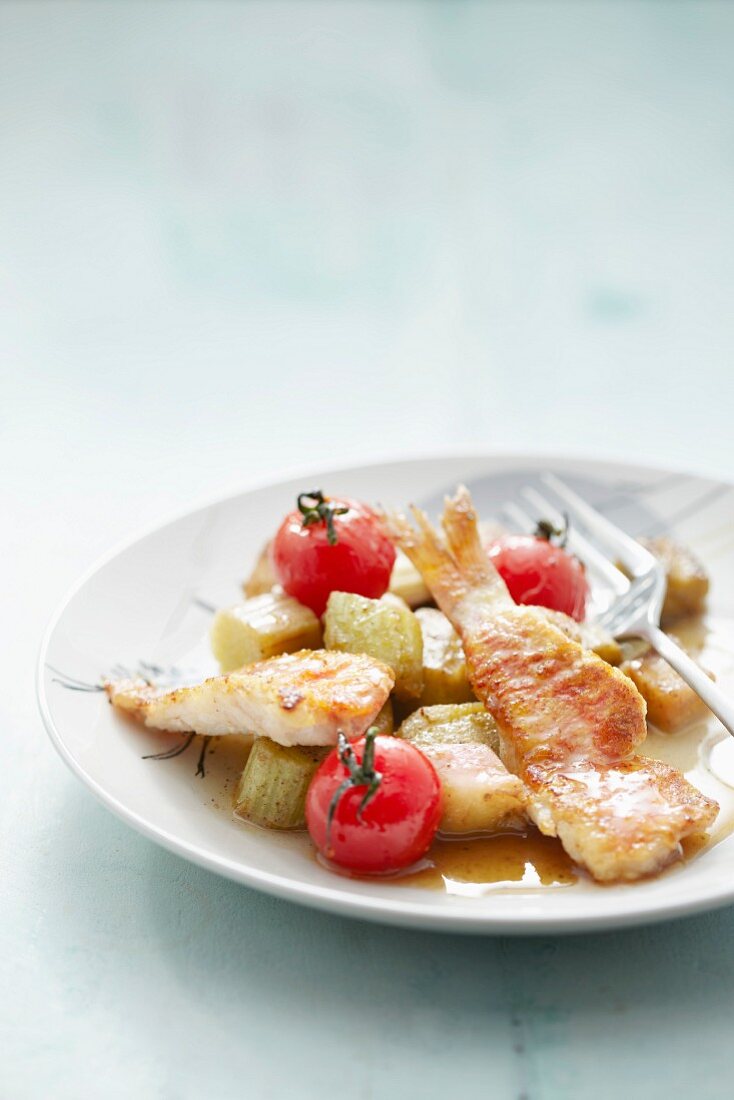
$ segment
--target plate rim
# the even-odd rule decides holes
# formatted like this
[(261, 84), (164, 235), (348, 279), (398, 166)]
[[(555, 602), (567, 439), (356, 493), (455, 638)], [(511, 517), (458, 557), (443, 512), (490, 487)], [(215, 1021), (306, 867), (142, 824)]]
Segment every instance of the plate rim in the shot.
[(692, 471), (688, 465), (637, 463), (610, 456), (590, 456), (582, 453), (528, 452), (522, 449), (472, 450), (450, 447), (416, 453), (379, 457), (373, 462), (356, 462), (343, 466), (324, 463), (280, 469), (275, 475), (254, 479), (237, 490), (209, 498), (168, 515), (116, 543), (93, 562), (68, 589), (50, 617), (39, 646), (35, 678), (36, 696), (43, 724), (54, 749), (75, 777), (111, 812), (142, 835), (180, 857), (224, 877), (288, 901), (343, 916), (380, 923), (450, 933), (482, 935), (508, 935), (580, 934), (631, 927), (689, 916), (721, 908), (734, 902), (734, 881), (728, 892), (705, 893), (662, 903), (652, 902), (626, 912), (575, 916), (530, 912), (521, 917), (494, 916), (483, 907), (474, 912), (463, 902), (440, 909), (404, 899), (392, 902), (326, 886), (311, 884), (282, 875), (243, 866), (222, 855), (206, 851), (152, 823), (107, 791), (76, 759), (56, 725), (44, 685), (47, 652), (58, 623), (76, 594), (107, 564), (149, 536), (184, 519), (260, 490), (274, 488), (297, 478), (338, 475), (393, 466), (418, 466), (444, 458), (458, 461), (496, 463), (525, 461), (530, 465), (614, 466), (651, 474), (679, 473), (734, 488), (734, 482), (712, 473)]

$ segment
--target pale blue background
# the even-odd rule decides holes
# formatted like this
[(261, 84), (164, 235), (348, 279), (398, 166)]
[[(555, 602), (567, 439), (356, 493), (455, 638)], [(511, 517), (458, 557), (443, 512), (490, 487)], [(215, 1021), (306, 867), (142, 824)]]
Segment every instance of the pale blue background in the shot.
[(0, 1094), (4, 1098), (342, 1098), (478, 1096), (538, 1098), (730, 1097), (734, 970), (734, 911), (619, 935), (525, 941), (464, 939), (384, 929), (302, 910), (219, 880), (158, 849), (114, 820), (67, 774), (44, 739), (32, 695), (33, 660), (45, 619), (75, 576), (112, 543), (172, 512), (287, 468), (463, 445), (630, 457), (732, 476), (734, 315), (734, 3), (64, 3), (0, 3), (0, 502), (3, 533), (2, 672), (2, 906), (0, 910)]

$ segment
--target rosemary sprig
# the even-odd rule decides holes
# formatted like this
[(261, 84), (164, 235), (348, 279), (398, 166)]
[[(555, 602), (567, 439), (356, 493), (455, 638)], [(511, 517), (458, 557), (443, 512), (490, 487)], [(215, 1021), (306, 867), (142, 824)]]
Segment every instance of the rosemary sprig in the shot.
[(148, 760), (167, 760), (175, 758), (185, 752), (191, 744), (193, 740), (197, 735), (193, 732), (188, 734), (186, 738), (180, 743), (175, 745), (170, 749), (157, 753), (144, 755), (141, 759)]
[(328, 545), (335, 545), (338, 540), (334, 524), (334, 516), (343, 515), (349, 511), (348, 507), (336, 507), (331, 505), (321, 490), (300, 493), (297, 498), (297, 507), (303, 517), (303, 526), (307, 527), (322, 522), (326, 523)]

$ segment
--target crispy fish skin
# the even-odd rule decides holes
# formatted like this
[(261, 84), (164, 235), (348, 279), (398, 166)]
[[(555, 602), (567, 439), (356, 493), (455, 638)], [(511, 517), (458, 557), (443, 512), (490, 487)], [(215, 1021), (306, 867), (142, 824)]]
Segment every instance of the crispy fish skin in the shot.
[(669, 766), (631, 755), (646, 736), (645, 702), (629, 679), (569, 638), (537, 610), (515, 605), (501, 578), (482, 549), (471, 498), (464, 488), (447, 504), (442, 522), (448, 545), (443, 545), (423, 513), (414, 509), (417, 530), (402, 517), (385, 517), (388, 532), (421, 572), (437, 603), (461, 635), (473, 689), (499, 724), (502, 762), (525, 782), (530, 791), (529, 813), (543, 833), (558, 835), (568, 853), (601, 881), (630, 880), (652, 873), (677, 856), (682, 838), (706, 830), (719, 809)]
[(283, 745), (334, 745), (340, 730), (350, 739), (362, 733), (383, 706), (393, 686), (394, 680), (391, 670), (379, 661), (361, 654), (303, 650), (254, 663), (230, 674), (211, 678), (198, 685), (163, 691), (142, 680), (107, 682), (105, 688), (112, 704), (152, 728), (209, 735), (222, 735), (249, 732), (262, 734)]
[(680, 854), (680, 841), (687, 836), (705, 832), (714, 822), (719, 806), (698, 791), (676, 769), (661, 761), (636, 755), (611, 766), (579, 763), (568, 767), (546, 767), (532, 764), (523, 775), (531, 794), (531, 815), (543, 833), (558, 836), (571, 857), (590, 870), (596, 880), (603, 882), (630, 881), (655, 873)]
[(627, 677), (567, 636), (541, 609), (516, 605), (480, 543), (469, 493), (465, 490), (448, 503), (443, 523), (449, 546), (442, 545), (424, 515), (415, 511), (418, 530), (395, 516), (388, 524), (394, 538), (421, 570), (440, 608), (452, 622), (461, 637), (473, 688), (504, 732), (503, 759), (514, 772), (532, 762), (564, 762), (576, 757), (608, 764), (629, 754), (646, 737), (645, 702)]
[(583, 650), (534, 609), (515, 606), (503, 610), (463, 636), (473, 689), (494, 716), (501, 731), (511, 730), (511, 736), (502, 736), (503, 757), (511, 770), (518, 771), (532, 763), (562, 763), (577, 759), (591, 760), (603, 764), (621, 759), (644, 740), (646, 733), (644, 701), (637, 691), (630, 692), (627, 678), (589, 651)]

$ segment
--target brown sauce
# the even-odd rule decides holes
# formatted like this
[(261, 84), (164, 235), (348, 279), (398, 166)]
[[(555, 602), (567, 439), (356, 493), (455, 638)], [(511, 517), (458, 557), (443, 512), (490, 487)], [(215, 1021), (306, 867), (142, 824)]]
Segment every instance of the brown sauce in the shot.
[(214, 808), (230, 816), (234, 810), (235, 797), (240, 778), (246, 764), (252, 745), (252, 737), (248, 735), (230, 735), (226, 737), (212, 737), (206, 754), (204, 786), (210, 802)]
[(533, 827), (525, 833), (504, 833), (486, 837), (442, 838), (436, 840), (418, 869), (393, 880), (400, 885), (441, 890), (453, 894), (483, 894), (489, 890), (528, 889), (568, 886), (578, 879), (577, 869), (557, 839), (544, 836)]

